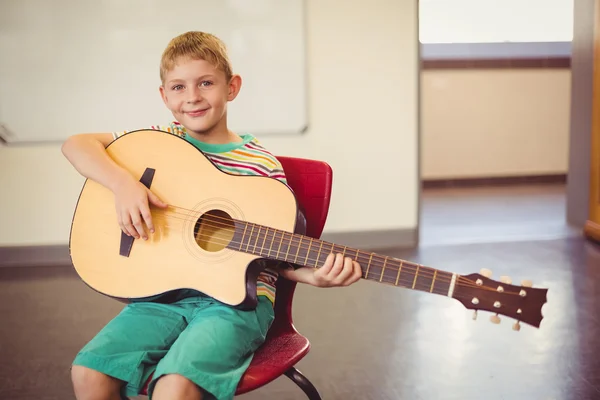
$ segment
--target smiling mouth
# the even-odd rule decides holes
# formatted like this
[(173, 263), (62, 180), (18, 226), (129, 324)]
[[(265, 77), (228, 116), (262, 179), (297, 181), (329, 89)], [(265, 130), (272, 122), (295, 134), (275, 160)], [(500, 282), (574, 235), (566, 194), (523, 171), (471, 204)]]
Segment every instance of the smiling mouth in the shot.
[(207, 113), (208, 109), (204, 109), (202, 110), (189, 111), (185, 113), (192, 117), (199, 117), (204, 115)]

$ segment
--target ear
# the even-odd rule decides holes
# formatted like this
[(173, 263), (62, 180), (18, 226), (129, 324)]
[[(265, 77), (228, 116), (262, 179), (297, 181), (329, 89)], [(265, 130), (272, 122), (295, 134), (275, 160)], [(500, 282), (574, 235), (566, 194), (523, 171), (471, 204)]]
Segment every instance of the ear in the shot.
[(159, 91), (162, 99), (166, 106), (167, 104), (167, 98), (164, 86), (162, 85), (160, 86), (159, 87)]
[(241, 88), (242, 80), (240, 75), (233, 75), (229, 83), (228, 88), (228, 101), (230, 101), (234, 100), (237, 96)]

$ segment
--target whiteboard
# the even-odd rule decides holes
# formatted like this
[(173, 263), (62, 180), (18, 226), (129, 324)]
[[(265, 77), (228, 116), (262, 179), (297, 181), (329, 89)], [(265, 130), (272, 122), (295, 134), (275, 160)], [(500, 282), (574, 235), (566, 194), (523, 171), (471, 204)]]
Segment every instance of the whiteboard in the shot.
[(305, 13), (303, 0), (20, 0), (0, 0), (0, 134), (8, 143), (17, 142), (62, 141), (74, 133), (134, 130), (171, 122), (173, 117), (159, 97), (159, 65), (162, 52), (172, 38), (187, 31), (198, 30), (213, 33), (222, 39), (228, 48), (234, 72), (242, 76), (242, 88), (237, 98), (228, 105), (229, 128), (239, 133), (251, 133), (258, 136), (276, 134), (297, 134), (307, 128), (307, 99), (305, 29)]

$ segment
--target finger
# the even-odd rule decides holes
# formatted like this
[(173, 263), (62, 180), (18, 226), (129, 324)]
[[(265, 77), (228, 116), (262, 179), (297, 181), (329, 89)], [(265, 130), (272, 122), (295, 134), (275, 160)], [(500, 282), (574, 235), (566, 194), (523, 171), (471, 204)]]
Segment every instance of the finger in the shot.
[(158, 196), (148, 189), (148, 198), (150, 202), (151, 203), (156, 206), (161, 207), (159, 208), (164, 208), (168, 206), (166, 203), (161, 200)]
[(127, 235), (135, 237), (135, 231), (132, 224), (131, 225), (131, 220), (129, 212), (125, 211), (123, 211), (122, 216), (122, 229)]
[(132, 217), (129, 211), (125, 211), (124, 218), (124, 225), (130, 235), (136, 238), (138, 237), (138, 234), (133, 224)]
[(138, 210), (134, 211), (131, 215), (132, 217), (132, 223), (134, 227), (136, 235), (136, 239), (140, 237), (145, 238), (146, 234), (144, 228), (142, 224), (142, 218)]
[(120, 218), (119, 217), (118, 224), (122, 232), (129, 236), (131, 236), (130, 235), (127, 229), (124, 225), (124, 224)]
[(339, 253), (338, 252), (335, 256), (335, 260), (333, 265), (329, 273), (327, 274), (328, 278), (332, 280), (339, 275), (342, 270), (344, 262), (343, 254)]
[(353, 261), (352, 275), (351, 276), (348, 280), (350, 285), (354, 283), (361, 279), (363, 275), (362, 269), (360, 265), (357, 261)]
[(123, 222), (121, 215), (121, 214), (117, 209), (117, 221), (118, 225), (122, 231), (126, 234), (128, 234), (128, 233), (125, 228)]
[(352, 265), (353, 260), (349, 257), (345, 257), (344, 260), (343, 267), (339, 274), (335, 279), (335, 283), (339, 285), (343, 285), (353, 273), (353, 263)]
[(144, 222), (148, 228), (148, 230), (152, 233), (154, 233), (154, 227), (152, 219), (152, 216), (149, 208), (147, 204), (143, 204), (140, 208), (141, 215), (143, 219)]
[(323, 265), (316, 273), (319, 275), (323, 276), (327, 276), (331, 270), (332, 269), (335, 257), (333, 253), (330, 253), (327, 257), (324, 264)]

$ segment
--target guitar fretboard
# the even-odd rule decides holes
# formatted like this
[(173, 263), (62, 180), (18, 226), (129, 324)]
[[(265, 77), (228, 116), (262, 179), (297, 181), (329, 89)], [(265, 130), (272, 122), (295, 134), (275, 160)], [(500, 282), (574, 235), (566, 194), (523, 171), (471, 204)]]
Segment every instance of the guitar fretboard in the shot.
[(352, 248), (312, 238), (242, 221), (235, 221), (235, 231), (233, 239), (227, 247), (239, 251), (302, 266), (320, 268), (325, 262), (330, 253), (340, 253), (360, 263), (363, 272), (362, 278), (379, 282), (432, 293), (452, 296), (453, 274), (448, 272), (439, 270), (398, 259)]

